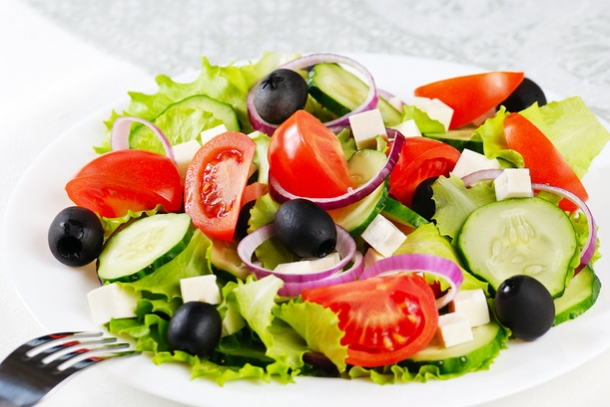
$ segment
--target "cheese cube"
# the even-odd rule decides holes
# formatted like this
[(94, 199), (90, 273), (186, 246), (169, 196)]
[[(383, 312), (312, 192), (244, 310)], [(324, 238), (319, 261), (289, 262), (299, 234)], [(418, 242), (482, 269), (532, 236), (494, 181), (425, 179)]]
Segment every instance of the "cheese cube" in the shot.
[(452, 172), (456, 176), (460, 178), (477, 171), (488, 169), (500, 169), (501, 167), (499, 162), (496, 158), (489, 159), (484, 155), (468, 149), (463, 149), (463, 150)]
[(221, 124), (213, 128), (202, 131), (200, 134), (201, 143), (202, 145), (206, 143), (213, 138), (218, 135), (228, 131), (225, 125)]
[(473, 340), (473, 334), (467, 317), (463, 313), (453, 313), (440, 315), (438, 319), (437, 338), (446, 348), (450, 347)]
[(490, 322), (490, 318), (489, 311), (485, 294), (482, 289), (476, 289), (474, 290), (463, 290), (459, 291), (453, 300), (449, 305), (449, 311), (459, 313), (464, 315), (468, 318), (471, 327), (474, 327), (486, 324)]
[(184, 178), (191, 162), (194, 156), (200, 148), (201, 146), (197, 140), (190, 140), (190, 141), (173, 146), (173, 151), (176, 162), (180, 176)]
[(393, 223), (380, 214), (378, 214), (368, 226), (362, 234), (362, 238), (372, 247), (384, 257), (390, 257), (400, 246), (407, 238)]
[(113, 318), (117, 319), (122, 318), (130, 318), (136, 316), (135, 311), (138, 301), (141, 297), (132, 290), (121, 287), (119, 284), (114, 283), (105, 285), (90, 291), (87, 295), (91, 313), (94, 321), (97, 325), (103, 325), (107, 323)]
[(417, 137), (422, 135), (418, 128), (414, 120), (412, 119), (400, 123), (396, 125), (390, 126), (390, 128), (397, 130), (405, 137)]
[(328, 269), (341, 261), (340, 256), (338, 252), (334, 252), (322, 258), (301, 259), (300, 261), (278, 264), (273, 271), (290, 274), (296, 274), (311, 273)]
[(377, 261), (382, 259), (386, 257), (382, 256), (379, 252), (372, 248), (369, 248), (366, 252), (364, 258), (364, 269), (368, 268), (370, 266)]
[(382, 118), (381, 113), (378, 109), (371, 110), (349, 116), (349, 120), (353, 136), (357, 145), (358, 149), (374, 146), (375, 144), (375, 138), (379, 135), (386, 136), (385, 125)]
[(216, 283), (216, 276), (212, 274), (186, 278), (180, 280), (181, 293), (183, 298), (184, 303), (191, 301), (199, 301), (214, 304), (219, 304), (221, 301), (220, 291)]
[(509, 198), (532, 197), (533, 193), (531, 185), (531, 180), (528, 168), (507, 168), (494, 181), (496, 197), (498, 201)]
[(436, 120), (443, 124), (446, 132), (449, 128), (453, 114), (453, 109), (437, 98), (431, 99), (423, 97), (413, 97), (412, 102), (410, 102), (420, 110), (426, 113), (430, 119)]

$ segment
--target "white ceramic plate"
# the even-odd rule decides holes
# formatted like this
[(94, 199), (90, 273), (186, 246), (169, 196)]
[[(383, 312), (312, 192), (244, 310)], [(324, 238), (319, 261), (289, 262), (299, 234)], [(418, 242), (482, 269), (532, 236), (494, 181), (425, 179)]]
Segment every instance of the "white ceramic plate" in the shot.
[[(532, 343), (513, 342), (501, 354), (488, 371), (473, 373), (452, 380), (382, 386), (359, 380), (297, 378), (297, 383), (288, 385), (255, 383), (250, 381), (231, 382), (222, 387), (202, 379), (191, 381), (189, 372), (184, 366), (173, 364), (156, 366), (145, 356), (105, 362), (102, 366), (121, 380), (150, 393), (194, 406), (231, 407), (262, 405), (270, 407), (292, 405), (336, 406), (341, 405), (362, 406), (403, 404), (411, 406), (444, 407), (470, 406), (503, 397), (540, 384), (575, 368), (599, 354), (610, 346), (610, 295), (607, 288), (602, 290), (596, 305), (583, 316), (553, 329), (543, 337)], [(21, 298), (39, 323), (50, 332), (71, 330), (96, 329), (90, 319), (86, 293), (98, 285), (92, 265), (83, 270), (66, 268), (53, 258), (47, 246), (47, 228), (58, 211), (71, 204), (62, 187), (85, 164), (95, 156), (92, 147), (100, 142), (104, 135), (103, 121), (111, 114), (109, 107), (87, 118), (59, 138), (37, 158), (19, 182), (9, 203), (5, 219), (1, 249), (6, 263), (6, 270)], [(434, 80), (480, 71), (472, 67), (443, 62), (394, 55), (349, 54), (369, 68), (379, 87), (396, 94), (408, 102), (415, 87)], [(607, 148), (594, 162), (584, 181), (590, 193), (590, 205), (599, 226), (603, 253), (610, 242), (610, 214), (604, 209), (609, 207), (610, 195), (604, 176), (610, 172), (610, 149)], [(606, 258), (601, 258), (596, 268), (605, 287), (610, 287), (610, 266)]]

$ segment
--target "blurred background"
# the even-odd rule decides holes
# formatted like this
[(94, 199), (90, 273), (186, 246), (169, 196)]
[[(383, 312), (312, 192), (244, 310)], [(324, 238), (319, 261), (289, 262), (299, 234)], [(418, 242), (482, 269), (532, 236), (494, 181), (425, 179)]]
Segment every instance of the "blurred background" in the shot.
[(267, 0), (104, 0), (22, 0), (64, 29), (88, 42), (153, 74), (162, 73), (173, 75), (198, 67), (201, 55), (205, 55), (214, 63), (225, 63), (238, 59), (255, 58), (264, 51), (291, 52), (362, 52), (404, 54), (468, 63), (488, 69), (522, 70), (545, 87), (567, 96), (579, 94), (600, 114), (610, 118), (610, 74), (610, 2), (602, 0), (356, 0), (319, 0), (297, 1)]

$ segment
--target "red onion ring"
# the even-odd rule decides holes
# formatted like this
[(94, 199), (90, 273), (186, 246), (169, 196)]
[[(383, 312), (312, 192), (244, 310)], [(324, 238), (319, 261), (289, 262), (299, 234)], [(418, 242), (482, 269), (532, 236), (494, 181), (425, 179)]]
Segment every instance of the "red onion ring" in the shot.
[(384, 167), (380, 170), (378, 174), (359, 187), (339, 196), (330, 198), (322, 198), (302, 197), (291, 193), (284, 189), (274, 177), (270, 173), (268, 181), (269, 191), (273, 199), (280, 203), (299, 198), (307, 199), (317, 204), (326, 210), (341, 208), (358, 201), (369, 195), (373, 191), (379, 187), (389, 175), (397, 162), (404, 142), (404, 137), (400, 132), (395, 131), (394, 141), (391, 149), (388, 155), (388, 159)]
[[(591, 260), (594, 255), (596, 249), (597, 237), (596, 224), (592, 213), (584, 201), (574, 194), (562, 188), (538, 183), (532, 183), (532, 189), (534, 190), (550, 192), (562, 198), (567, 199), (576, 205), (585, 216), (587, 220), (588, 232), (588, 236), (585, 244), (580, 253), (580, 264), (575, 269), (574, 275), (576, 276)], [(465, 186), (469, 187), (479, 182), (493, 180), (504, 171), (500, 169), (490, 169), (477, 171), (462, 178)]]
[(130, 149), (129, 140), (131, 127), (133, 123), (139, 123), (148, 127), (157, 137), (161, 141), (167, 157), (171, 159), (175, 164), (175, 158), (172, 145), (160, 129), (155, 125), (147, 120), (135, 117), (129, 117), (121, 117), (115, 120), (111, 132), (111, 150), (119, 150)]
[(446, 294), (436, 300), (437, 308), (441, 308), (448, 304), (456, 296), (463, 281), (464, 277), (460, 268), (456, 263), (443, 257), (429, 254), (402, 254), (381, 259), (377, 261), (363, 271), (360, 277), (361, 280), (375, 277), (383, 274), (387, 274), (397, 272), (422, 272), (426, 274), (431, 274), (442, 278), (449, 282), (450, 286)]
[[(306, 56), (289, 62), (277, 68), (282, 69), (301, 70), (315, 65), (321, 63), (333, 63), (344, 64), (353, 67), (364, 76), (369, 85), (369, 92), (363, 103), (352, 111), (345, 115), (324, 124), (328, 127), (332, 127), (340, 125), (349, 125), (349, 116), (369, 110), (373, 109), (377, 106), (378, 100), (378, 95), (376, 86), (373, 78), (369, 71), (362, 65), (356, 61), (350, 58), (334, 54), (326, 53), (319, 53)], [(257, 82), (250, 90), (247, 96), (247, 102), (248, 116), (252, 126), (254, 129), (271, 136), (278, 126), (267, 122), (260, 117), (254, 106), (254, 94), (258, 84)]]
[(265, 277), (269, 275), (273, 275), (288, 283), (302, 283), (306, 284), (314, 281), (328, 278), (345, 267), (352, 259), (357, 251), (355, 242), (348, 232), (340, 226), (336, 225), (337, 233), (337, 243), (336, 248), (341, 258), (340, 262), (327, 269), (311, 273), (284, 273), (264, 268), (259, 265), (252, 262), (252, 257), (255, 251), (262, 243), (275, 235), (274, 224), (269, 224), (256, 230), (248, 235), (238, 244), (237, 251), (240, 258), (247, 268), (259, 278)]
[(360, 252), (356, 251), (352, 259), (354, 264), (346, 271), (337, 272), (326, 278), (307, 282), (297, 283), (285, 282), (278, 292), (278, 295), (286, 297), (297, 297), (306, 288), (311, 289), (325, 286), (329, 286), (339, 284), (355, 281), (362, 273), (364, 266), (363, 256)]

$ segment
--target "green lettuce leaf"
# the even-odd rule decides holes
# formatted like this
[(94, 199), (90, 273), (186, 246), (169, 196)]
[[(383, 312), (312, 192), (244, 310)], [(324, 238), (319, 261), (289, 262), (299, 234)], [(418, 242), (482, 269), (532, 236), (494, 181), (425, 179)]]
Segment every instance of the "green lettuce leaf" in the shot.
[(541, 108), (536, 104), (519, 113), (528, 119), (546, 135), (560, 152), (580, 179), (585, 175), (592, 161), (601, 151), (610, 138), (610, 134), (597, 118), (588, 108), (580, 97), (571, 97), (558, 102), (551, 102)]
[(435, 133), (445, 133), (446, 131), (444, 125), (440, 122), (436, 120), (432, 119), (423, 111), (413, 105), (404, 105), (401, 115), (401, 123), (411, 119), (414, 120), (419, 130), (422, 134)]
[(276, 315), (290, 325), (305, 341), (309, 349), (323, 354), (333, 362), (340, 372), (346, 371), (347, 346), (341, 345), (340, 341), (344, 333), (338, 326), (339, 321), (337, 315), (332, 311), (317, 304), (309, 302), (299, 302), (292, 301), (282, 304), (276, 311)]
[(476, 209), (488, 203), (496, 201), (495, 191), (493, 187), (490, 183), (479, 183), (470, 188), (466, 188), (460, 178), (450, 174), (449, 178), (440, 176), (432, 185), (433, 193), (433, 197), (436, 207), (436, 211), (433, 217), (440, 233), (453, 239), (456, 237), (467, 217)]
[[(479, 280), (469, 273), (463, 266), (455, 247), (450, 242), (447, 238), (441, 235), (436, 227), (431, 223), (427, 224), (421, 224), (414, 232), (410, 233), (405, 241), (395, 252), (395, 255), (402, 254), (410, 254), (419, 253), (436, 255), (452, 261), (458, 265), (462, 272), (464, 279), (460, 288), (466, 290), (482, 288), (487, 294), (488, 290), (488, 284)], [(439, 279), (442, 290), (448, 289), (449, 284), (443, 279)], [(427, 276), (427, 280), (433, 279)]]

